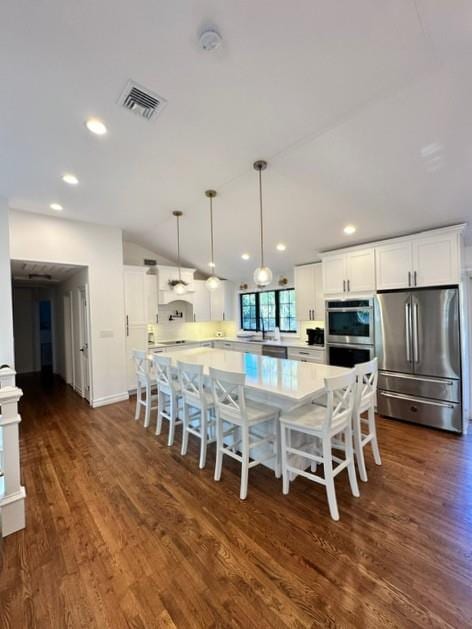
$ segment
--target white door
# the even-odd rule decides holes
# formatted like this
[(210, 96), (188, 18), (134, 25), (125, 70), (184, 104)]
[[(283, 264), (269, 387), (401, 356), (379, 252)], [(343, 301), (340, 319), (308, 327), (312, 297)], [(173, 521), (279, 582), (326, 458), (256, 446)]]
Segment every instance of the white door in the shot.
[(294, 275), (296, 306), (296, 315), (298, 321), (307, 321), (314, 320), (315, 300), (315, 264), (310, 264), (296, 267), (295, 266)]
[(456, 234), (446, 234), (418, 239), (413, 241), (413, 259), (414, 285), (419, 286), (434, 286), (459, 283), (460, 279), (459, 275), (458, 244)]
[(81, 287), (79, 290), (79, 341), (80, 345), (79, 349), (80, 355), (81, 382), (82, 386), (82, 396), (84, 397), (90, 402), (91, 397), (90, 392), (90, 358), (89, 327), (88, 301), (87, 292), (87, 287)]
[(355, 251), (348, 253), (346, 257), (347, 275), (347, 288), (348, 292), (374, 292), (376, 287), (375, 280), (375, 257), (373, 248), (368, 249)]
[(402, 288), (408, 288), (412, 283), (412, 274), (413, 266), (411, 241), (404, 241), (395, 243), (378, 246), (375, 250), (376, 272), (376, 278), (377, 290), (384, 290)]
[(322, 263), (323, 267), (323, 291), (325, 295), (334, 294), (341, 294), (345, 292), (347, 276), (346, 271), (346, 254), (341, 254), (339, 255), (331, 255), (324, 258)]

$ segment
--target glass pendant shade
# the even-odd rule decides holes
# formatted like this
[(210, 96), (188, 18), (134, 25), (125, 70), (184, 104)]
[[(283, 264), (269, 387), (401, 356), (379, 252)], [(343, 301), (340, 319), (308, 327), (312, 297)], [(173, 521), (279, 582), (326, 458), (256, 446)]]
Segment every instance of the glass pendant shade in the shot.
[(178, 282), (180, 283), (175, 284), (173, 291), (178, 295), (182, 295), (186, 293), (187, 291), (187, 289), (184, 283), (182, 282)]
[(257, 268), (254, 272), (253, 278), (256, 285), (260, 287), (264, 287), (270, 284), (272, 281), (273, 274), (270, 268), (266, 266), (262, 266)]
[(220, 284), (220, 280), (216, 275), (215, 277), (214, 275), (209, 277), (206, 281), (206, 285), (208, 289), (212, 291), (213, 290), (217, 289)]

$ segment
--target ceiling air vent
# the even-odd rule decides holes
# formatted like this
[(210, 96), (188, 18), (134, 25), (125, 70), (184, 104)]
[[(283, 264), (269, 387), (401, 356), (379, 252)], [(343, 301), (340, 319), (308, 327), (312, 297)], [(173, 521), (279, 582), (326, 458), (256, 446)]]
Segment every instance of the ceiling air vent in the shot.
[(118, 101), (122, 106), (141, 117), (150, 120), (156, 117), (160, 113), (167, 103), (165, 99), (145, 88), (130, 80), (127, 84)]

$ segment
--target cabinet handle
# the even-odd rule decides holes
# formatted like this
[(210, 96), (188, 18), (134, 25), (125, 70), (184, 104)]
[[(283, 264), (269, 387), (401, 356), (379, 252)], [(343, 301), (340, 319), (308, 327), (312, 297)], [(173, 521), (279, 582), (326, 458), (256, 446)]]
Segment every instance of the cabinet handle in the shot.
[(411, 271), (408, 271), (408, 287), (411, 287)]
[(196, 322), (196, 316), (194, 312), (193, 317), (194, 322)]
[(343, 280), (343, 292), (346, 292), (346, 282), (347, 281)]
[(225, 321), (225, 312), (222, 313), (223, 321)]
[(159, 315), (157, 313), (156, 315), (156, 324), (158, 324), (158, 319)]
[(126, 317), (126, 336), (129, 336), (129, 319), (127, 314)]
[(350, 292), (350, 281), (348, 278), (347, 283), (347, 292)]
[(305, 351), (299, 351), (299, 354), (302, 355), (309, 355), (309, 352)]
[(416, 269), (413, 274), (414, 284), (414, 286), (417, 286), (417, 274)]

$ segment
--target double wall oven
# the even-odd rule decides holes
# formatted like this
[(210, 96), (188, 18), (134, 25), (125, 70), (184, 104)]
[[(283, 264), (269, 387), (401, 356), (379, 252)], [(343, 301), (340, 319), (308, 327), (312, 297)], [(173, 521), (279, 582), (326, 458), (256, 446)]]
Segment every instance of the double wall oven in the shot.
[(329, 365), (352, 367), (357, 363), (368, 361), (375, 356), (375, 339), (374, 332), (375, 328), (374, 305), (374, 298), (340, 299), (326, 301), (326, 320), (325, 324), (328, 361)]

